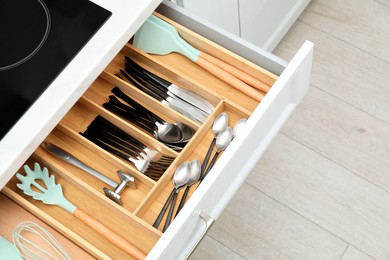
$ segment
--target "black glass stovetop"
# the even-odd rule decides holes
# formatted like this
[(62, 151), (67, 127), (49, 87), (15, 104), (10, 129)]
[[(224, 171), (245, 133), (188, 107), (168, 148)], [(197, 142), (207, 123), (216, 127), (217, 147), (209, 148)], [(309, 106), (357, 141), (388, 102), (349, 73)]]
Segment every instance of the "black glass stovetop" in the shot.
[(0, 140), (43, 92), (111, 15), (109, 11), (87, 0), (0, 0)]

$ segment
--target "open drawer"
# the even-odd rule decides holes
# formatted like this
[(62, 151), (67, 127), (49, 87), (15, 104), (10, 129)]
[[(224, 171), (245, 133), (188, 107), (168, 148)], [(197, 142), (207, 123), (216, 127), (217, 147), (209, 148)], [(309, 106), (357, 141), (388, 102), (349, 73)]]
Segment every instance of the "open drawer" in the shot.
[[(219, 215), (266, 149), (283, 124), (308, 90), (312, 55), (312, 43), (306, 42), (288, 65), (276, 57), (187, 15), (184, 10), (167, 2), (158, 7), (157, 12), (171, 20), (179, 23), (177, 28), (184, 39), (194, 46), (244, 70), (272, 86), (260, 103), (252, 99), (211, 75), (180, 55), (174, 54), (159, 56), (147, 54), (127, 43), (123, 48), (44, 140), (61, 147), (113, 180), (117, 179), (116, 170), (124, 170), (136, 179), (137, 189), (126, 188), (121, 195), (123, 207), (115, 203), (103, 195), (104, 183), (55, 157), (38, 147), (26, 163), (32, 168), (34, 161), (46, 166), (63, 188), (65, 196), (80, 208), (140, 249), (150, 259), (183, 259), (187, 257), (213, 222)], [(228, 114), (231, 128), (240, 118), (248, 118), (245, 128), (236, 136), (200, 185), (191, 186), (187, 202), (166, 231), (162, 232), (162, 225), (157, 229), (153, 227), (153, 223), (173, 187), (172, 178), (178, 166), (184, 162), (196, 159), (202, 161), (213, 138), (211, 127), (214, 120), (222, 111)], [(203, 123), (196, 122), (159, 102), (116, 75), (121, 68), (125, 56), (130, 57), (138, 63), (166, 79), (207, 98), (215, 108)], [(16, 186), (17, 178), (13, 177), (7, 184), (2, 192), (55, 228), (94, 256), (100, 258), (126, 259), (131, 257), (100, 237), (91, 229), (60, 208), (46, 205), (25, 196)], [(196, 132), (180, 153), (157, 140), (137, 126), (102, 107), (115, 86), (167, 121), (181, 121), (192, 127)], [(171, 158), (170, 164), (155, 178), (106, 150), (83, 135), (90, 124), (97, 116), (101, 116), (163, 156)]]

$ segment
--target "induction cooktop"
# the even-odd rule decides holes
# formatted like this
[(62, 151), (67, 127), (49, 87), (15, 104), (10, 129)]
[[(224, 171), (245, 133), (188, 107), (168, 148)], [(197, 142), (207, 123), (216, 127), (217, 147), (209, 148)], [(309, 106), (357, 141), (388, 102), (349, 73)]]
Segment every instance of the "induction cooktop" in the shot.
[(0, 141), (10, 129), (68, 64), (105, 22), (110, 17), (111, 12), (87, 0), (0, 0), (0, 134)]

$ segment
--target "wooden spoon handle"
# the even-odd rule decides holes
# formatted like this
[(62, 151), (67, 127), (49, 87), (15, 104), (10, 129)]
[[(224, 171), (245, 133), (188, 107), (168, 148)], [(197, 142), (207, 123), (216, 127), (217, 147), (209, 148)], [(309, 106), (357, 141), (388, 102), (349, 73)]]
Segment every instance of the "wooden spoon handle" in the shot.
[(123, 238), (95, 219), (90, 216), (80, 209), (76, 209), (73, 215), (91, 228), (93, 229), (106, 239), (128, 254), (138, 259), (143, 259), (147, 256), (145, 254), (132, 244)]
[(262, 100), (264, 96), (264, 94), (248, 85), (242, 81), (231, 74), (230, 74), (219, 67), (213, 64), (199, 56), (197, 60), (196, 59), (196, 64), (197, 64), (214, 75), (220, 79), (224, 81), (233, 87), (239, 90), (248, 96), (258, 101)]
[(269, 92), (270, 86), (249, 74), (223, 61), (215, 57), (203, 52), (200, 52), (199, 57), (200, 57), (208, 61), (217, 66), (236, 77), (251, 86), (265, 93)]

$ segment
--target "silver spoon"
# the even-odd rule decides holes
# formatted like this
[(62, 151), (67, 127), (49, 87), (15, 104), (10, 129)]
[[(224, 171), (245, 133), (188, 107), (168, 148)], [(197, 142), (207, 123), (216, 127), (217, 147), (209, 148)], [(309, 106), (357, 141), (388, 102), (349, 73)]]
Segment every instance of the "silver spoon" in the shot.
[(182, 143), (187, 142), (192, 138), (195, 132), (194, 129), (189, 126), (185, 124), (180, 122), (176, 122), (175, 125), (178, 126), (182, 133), (182, 139), (181, 141)]
[[(121, 90), (117, 87), (113, 87), (112, 91), (114, 95), (109, 96), (109, 102), (104, 103), (104, 107), (110, 110), (115, 113), (120, 113), (120, 116), (124, 114), (127, 119), (132, 120), (137, 125), (141, 127), (148, 132), (153, 131), (157, 139), (165, 143), (178, 143), (187, 142), (191, 138), (194, 133), (193, 129), (183, 123), (169, 123), (164, 120), (160, 117), (148, 109), (144, 107), (139, 103), (126, 94)], [(143, 124), (140, 115), (149, 119), (143, 119)], [(158, 128), (151, 130), (153, 124)], [(119, 98), (126, 102), (127, 104), (122, 103), (118, 98)]]
[(241, 118), (235, 125), (233, 129), (233, 138), (235, 138), (238, 133), (241, 132), (242, 132), (242, 130), (244, 126), (247, 121), (247, 119), (245, 118)]
[(156, 122), (155, 124), (157, 125), (158, 129), (155, 133), (157, 139), (167, 144), (175, 145), (176, 144), (184, 144), (188, 142), (193, 136), (195, 132), (194, 129), (189, 126), (188, 125), (181, 122), (169, 123), (166, 122), (162, 123)]
[(167, 199), (157, 218), (153, 224), (153, 227), (158, 228), (171, 200), (176, 193), (176, 190), (179, 189), (185, 185), (189, 179), (191, 167), (189, 162), (184, 162), (177, 168), (174, 174), (173, 179), (174, 188), (172, 189), (171, 193)]
[(158, 122), (154, 123), (157, 127), (157, 131), (155, 131), (155, 136), (156, 134), (157, 139), (165, 143), (178, 143), (182, 141), (183, 137), (183, 133), (180, 128), (176, 125), (171, 123), (166, 123), (166, 122), (162, 124)]
[(193, 185), (199, 181), (201, 174), (201, 166), (199, 160), (193, 160), (191, 163), (191, 173), (189, 179), (187, 183), (187, 186), (182, 197), (176, 213), (175, 216), (177, 216), (179, 212), (182, 208), (184, 205), (188, 192), (192, 185)]
[(201, 167), (201, 175), (203, 175), (209, 160), (211, 153), (216, 141), (216, 139), (219, 134), (228, 124), (229, 119), (227, 113), (225, 112), (223, 112), (218, 115), (213, 124), (212, 128), (213, 134), (214, 132), (214, 137), (211, 143), (207, 152), (204, 160)]
[(163, 143), (167, 146), (176, 151), (181, 151), (184, 147), (190, 140), (194, 134), (195, 132), (195, 130), (185, 124), (180, 122), (176, 122), (175, 125), (179, 127), (182, 133), (182, 138), (180, 141), (171, 143), (165, 142)]
[[(194, 164), (195, 166), (193, 167), (193, 163), (190, 163), (189, 166), (189, 172), (187, 172), (187, 177), (188, 177), (185, 183), (180, 183), (183, 185), (177, 186), (179, 185), (175, 184), (175, 190), (176, 188), (174, 195), (173, 195), (169, 211), (163, 228), (162, 231), (163, 233), (168, 228), (172, 220), (173, 213), (176, 203), (177, 196), (179, 192), (184, 186), (189, 185), (190, 181), (193, 181), (194, 176), (194, 172), (196, 172), (196, 161)], [(198, 162), (199, 166), (200, 166), (199, 160)]]
[(217, 151), (214, 155), (207, 169), (201, 177), (200, 181), (202, 181), (206, 175), (211, 169), (215, 163), (217, 158), (220, 153), (226, 149), (233, 139), (233, 130), (229, 127), (227, 126), (220, 132), (216, 140), (216, 143)]

